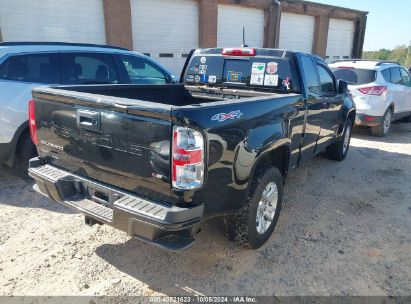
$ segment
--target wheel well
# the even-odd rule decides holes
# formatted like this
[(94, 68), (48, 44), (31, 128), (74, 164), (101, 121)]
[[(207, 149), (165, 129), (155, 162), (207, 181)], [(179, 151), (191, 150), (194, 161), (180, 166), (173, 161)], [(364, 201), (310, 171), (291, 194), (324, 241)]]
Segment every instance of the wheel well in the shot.
[(285, 146), (281, 146), (283, 147), (276, 148), (275, 150), (265, 153), (260, 159), (258, 163), (258, 165), (266, 164), (272, 166), (273, 166), (279, 169), (284, 179), (287, 176), (289, 167), (289, 157), (290, 155), (289, 148)]
[(25, 160), (28, 158), (31, 158), (37, 155), (37, 151), (35, 146), (31, 139), (30, 132), (29, 128), (24, 128), (20, 134), (20, 135), (17, 141), (15, 149), (14, 156), (15, 157), (21, 158)]
[(15, 154), (17, 154), (21, 152), (21, 149), (25, 136), (30, 136), (30, 132), (29, 128), (24, 128), (21, 132), (17, 141), (15, 152)]
[(356, 118), (356, 113), (355, 111), (351, 111), (348, 115), (348, 118), (352, 121), (350, 122), (354, 123)]
[(7, 160), (6, 163), (10, 168), (14, 165), (15, 159), (16, 154), (20, 152), (21, 143), (23, 139), (25, 134), (29, 134), (29, 130), (28, 123), (26, 120), (26, 122), (19, 126), (14, 135), (12, 141), (12, 146)]

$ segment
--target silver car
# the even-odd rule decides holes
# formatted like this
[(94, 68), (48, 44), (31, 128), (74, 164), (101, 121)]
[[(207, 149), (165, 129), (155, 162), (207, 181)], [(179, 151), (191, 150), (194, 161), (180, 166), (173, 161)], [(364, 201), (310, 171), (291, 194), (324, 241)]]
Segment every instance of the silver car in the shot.
[(32, 88), (43, 85), (128, 84), (167, 84), (175, 82), (175, 77), (165, 68), (145, 55), (116, 47), (100, 45), (59, 43), (27, 43), (0, 43), (0, 162), (11, 166), (15, 163), (25, 167), (29, 159), (36, 153), (35, 148), (30, 138), (28, 122), (28, 104), (32, 96)]

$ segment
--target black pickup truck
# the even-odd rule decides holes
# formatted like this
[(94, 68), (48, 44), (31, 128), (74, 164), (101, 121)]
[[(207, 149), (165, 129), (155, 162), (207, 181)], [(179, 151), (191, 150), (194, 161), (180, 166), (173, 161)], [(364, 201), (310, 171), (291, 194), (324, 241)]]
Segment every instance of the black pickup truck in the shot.
[(324, 61), (318, 57), (302, 53), (272, 49), (239, 48), (223, 49), (218, 48), (193, 50), (184, 66), (180, 84), (160, 85), (114, 85), (70, 86), (34, 89), (29, 108), (31, 134), (40, 156), (31, 160), (29, 173), (36, 181), (35, 189), (53, 200), (85, 213), (87, 224), (104, 223), (126, 232), (131, 236), (173, 250), (180, 250), (191, 246), (202, 222), (213, 217), (224, 216), (227, 236), (242, 246), (258, 248), (270, 237), (280, 214), (284, 182), (288, 171), (323, 151), (332, 159), (342, 161), (347, 155), (355, 114), (355, 106), (347, 90), (347, 83), (336, 80)]

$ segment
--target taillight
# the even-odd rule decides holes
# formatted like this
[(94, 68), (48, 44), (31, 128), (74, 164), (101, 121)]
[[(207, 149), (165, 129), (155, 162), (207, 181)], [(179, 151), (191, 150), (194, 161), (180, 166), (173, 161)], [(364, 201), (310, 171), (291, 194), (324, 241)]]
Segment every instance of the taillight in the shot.
[(376, 117), (365, 115), (364, 118), (363, 118), (365, 122), (373, 122), (377, 120), (377, 117)]
[(374, 86), (370, 87), (360, 88), (359, 91), (364, 94), (369, 95), (374, 95), (381, 96), (387, 89), (387, 87), (385, 86)]
[(175, 189), (184, 189), (186, 190), (199, 188), (204, 182), (204, 136), (199, 132), (189, 128), (176, 126), (173, 130), (172, 173), (172, 184)]
[(35, 110), (35, 105), (34, 100), (30, 100), (29, 103), (29, 126), (31, 138), (34, 144), (37, 145), (38, 145), (38, 140), (36, 123)]
[(222, 54), (222, 55), (229, 56), (256, 56), (256, 50), (253, 48), (242, 48), (238, 49), (234, 48), (224, 48)]

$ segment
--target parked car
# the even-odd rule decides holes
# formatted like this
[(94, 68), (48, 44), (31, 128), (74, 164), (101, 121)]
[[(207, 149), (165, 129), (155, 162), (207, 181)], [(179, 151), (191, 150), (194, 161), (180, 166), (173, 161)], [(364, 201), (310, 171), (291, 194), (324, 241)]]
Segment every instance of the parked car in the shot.
[(35, 152), (35, 148), (29, 136), (28, 121), (28, 102), (32, 97), (32, 88), (41, 84), (48, 85), (110, 84), (126, 83), (161, 84), (172, 83), (174, 76), (163, 67), (146, 56), (121, 48), (101, 45), (56, 43), (0, 43), (0, 163), (5, 163), (12, 166), (17, 156), (19, 163), (26, 165)]
[(280, 213), (283, 195), (283, 187), (288, 171), (323, 151), (331, 159), (342, 161), (348, 153), (352, 127), (355, 117), (355, 108), (344, 81), (337, 82), (327, 65), (322, 59), (307, 54), (280, 50), (247, 48), (231, 49), (198, 49), (189, 55), (184, 70), (181, 84), (146, 86), (118, 85), (35, 88), (30, 106), (30, 128), (40, 156), (31, 160), (29, 173), (36, 181), (37, 191), (55, 201), (85, 213), (87, 224), (105, 223), (127, 232), (132, 236), (172, 250), (180, 250), (192, 245), (202, 222), (216, 216), (225, 216), (227, 234), (240, 245), (258, 248), (272, 235)]
[(375, 136), (386, 136), (389, 132), (392, 121), (404, 118), (411, 120), (411, 88), (410, 75), (403, 67), (396, 63), (380, 61), (362, 60), (346, 60), (342, 61), (333, 62), (330, 66), (333, 71), (336, 78), (346, 80), (349, 84), (349, 89), (354, 99), (357, 110), (356, 124), (371, 127), (371, 133)]

